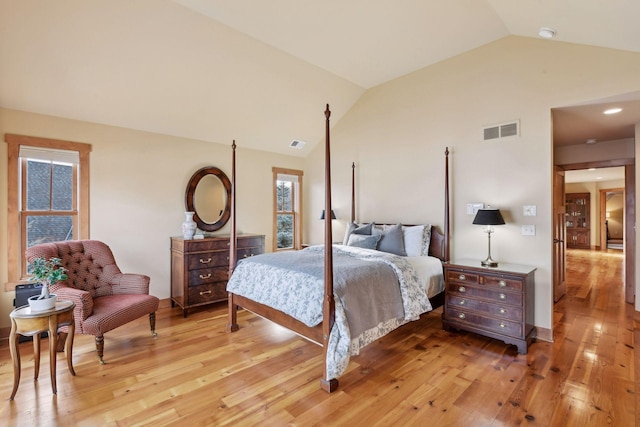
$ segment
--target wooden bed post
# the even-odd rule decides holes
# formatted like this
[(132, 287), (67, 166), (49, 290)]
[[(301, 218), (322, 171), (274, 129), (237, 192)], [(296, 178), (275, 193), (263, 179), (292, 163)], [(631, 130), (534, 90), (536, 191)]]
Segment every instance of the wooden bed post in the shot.
[(355, 224), (355, 162), (352, 162), (352, 172), (351, 199), (351, 222)]
[[(229, 256), (229, 268), (228, 277), (230, 278), (237, 264), (237, 243), (236, 220), (236, 145), (235, 140), (233, 140), (232, 147), (232, 162), (231, 185), (231, 201), (230, 206), (231, 210), (230, 241), (229, 245), (230, 249)], [(237, 306), (233, 300), (233, 294), (228, 293), (228, 303), (229, 307), (228, 314), (228, 319), (227, 332), (236, 332), (239, 328), (237, 321)]]
[(450, 252), (449, 239), (450, 239), (449, 206), (450, 203), (449, 198), (449, 150), (446, 146), (445, 153), (445, 202), (444, 225), (444, 242), (443, 255), (444, 261), (449, 262), (450, 260)]
[(324, 252), (324, 290), (322, 330), (324, 363), (323, 370), (323, 377), (321, 380), (321, 388), (329, 393), (337, 389), (338, 385), (338, 380), (328, 378), (327, 365), (329, 338), (335, 319), (335, 303), (333, 293), (333, 260), (332, 243), (333, 243), (331, 218), (330, 212), (332, 212), (331, 199), (331, 177), (330, 154), (330, 111), (328, 103), (325, 110), (326, 126), (325, 155), (325, 229)]

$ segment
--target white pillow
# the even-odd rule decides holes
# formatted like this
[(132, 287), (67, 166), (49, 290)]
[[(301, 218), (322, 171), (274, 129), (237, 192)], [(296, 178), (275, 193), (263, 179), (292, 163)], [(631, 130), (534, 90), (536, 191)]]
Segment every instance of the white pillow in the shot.
[(407, 256), (420, 256), (422, 253), (422, 247), (424, 231), (424, 225), (419, 225), (417, 226), (403, 227), (403, 233), (405, 249)]
[(405, 249), (407, 256), (424, 256), (428, 255), (431, 233), (431, 227), (430, 223), (425, 225), (407, 226), (403, 226), (403, 233)]

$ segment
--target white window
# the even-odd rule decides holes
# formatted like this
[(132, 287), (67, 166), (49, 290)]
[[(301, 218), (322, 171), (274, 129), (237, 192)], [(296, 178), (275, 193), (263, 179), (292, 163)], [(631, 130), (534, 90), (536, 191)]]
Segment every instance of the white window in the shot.
[(303, 171), (277, 168), (273, 168), (274, 182), (274, 229), (273, 250), (301, 249), (301, 231), (302, 179)]
[(7, 134), (4, 139), (9, 145), (8, 155), (9, 175), (8, 179), (9, 199), (8, 237), (9, 253), (9, 281), (13, 282), (25, 277), (27, 273), (27, 266), (24, 260), (24, 253), (27, 248), (40, 243), (88, 238), (88, 165), (90, 145), (72, 142)]

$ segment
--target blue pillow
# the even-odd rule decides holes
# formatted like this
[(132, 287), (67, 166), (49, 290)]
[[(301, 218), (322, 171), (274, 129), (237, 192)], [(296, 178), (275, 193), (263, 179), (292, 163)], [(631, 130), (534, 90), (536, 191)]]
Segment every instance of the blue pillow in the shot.
[(401, 256), (407, 256), (404, 245), (403, 233), (401, 224), (396, 225), (388, 226), (383, 229), (380, 240), (378, 243), (377, 250), (390, 253)]
[(371, 235), (374, 224), (372, 223), (364, 225), (359, 225), (355, 223), (350, 222), (347, 227), (343, 241), (343, 245), (348, 245), (349, 238), (351, 234), (366, 235)]
[(350, 234), (347, 244), (349, 246), (358, 247), (368, 249), (376, 249), (378, 243), (381, 237), (380, 235), (370, 235)]

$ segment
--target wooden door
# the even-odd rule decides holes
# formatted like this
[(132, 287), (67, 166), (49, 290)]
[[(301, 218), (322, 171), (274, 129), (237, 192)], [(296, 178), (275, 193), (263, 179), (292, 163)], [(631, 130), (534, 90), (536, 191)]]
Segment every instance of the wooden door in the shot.
[(554, 302), (557, 302), (566, 292), (566, 228), (565, 188), (565, 174), (564, 170), (554, 165), (554, 169), (553, 214), (553, 278)]

